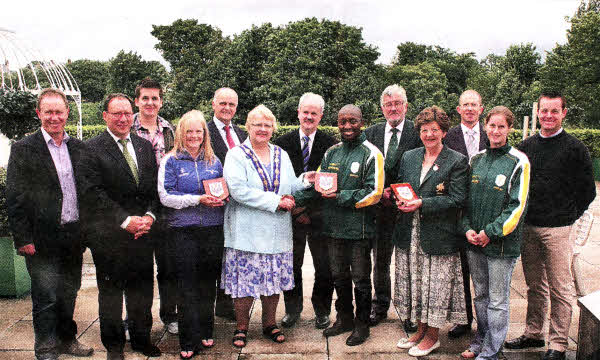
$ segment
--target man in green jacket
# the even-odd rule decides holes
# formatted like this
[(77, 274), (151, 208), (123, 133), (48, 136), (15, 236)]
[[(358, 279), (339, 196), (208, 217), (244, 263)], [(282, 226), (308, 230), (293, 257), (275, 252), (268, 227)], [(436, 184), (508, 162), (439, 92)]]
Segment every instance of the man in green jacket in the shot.
[[(321, 163), (320, 171), (337, 174), (337, 191), (321, 195), (314, 190), (308, 190), (295, 194), (298, 206), (310, 199), (322, 196), (323, 235), (327, 238), (331, 270), (337, 297), (336, 303), (337, 319), (332, 326), (324, 331), (324, 336), (329, 337), (352, 331), (345, 344), (351, 346), (359, 345), (369, 337), (369, 321), (371, 306), (371, 273), (370, 244), (376, 233), (375, 221), (376, 209), (373, 205), (378, 203), (382, 195), (384, 184), (384, 163), (383, 156), (376, 146), (368, 141), (362, 131), (363, 122), (361, 110), (354, 105), (346, 105), (338, 112), (338, 127), (343, 141), (328, 149)], [(354, 286), (356, 308), (356, 319), (352, 302), (352, 282)]]

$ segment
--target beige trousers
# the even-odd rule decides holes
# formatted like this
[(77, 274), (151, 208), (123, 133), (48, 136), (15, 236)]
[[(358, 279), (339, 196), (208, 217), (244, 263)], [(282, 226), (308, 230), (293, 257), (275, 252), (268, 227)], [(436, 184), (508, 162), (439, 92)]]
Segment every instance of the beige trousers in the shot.
[(525, 225), (523, 231), (522, 264), (526, 283), (528, 287), (527, 296), (528, 301), (525, 333), (526, 337), (536, 339), (544, 339), (543, 329), (548, 308), (548, 300), (550, 300), (550, 321), (548, 343), (548, 349), (566, 351), (568, 344), (568, 336), (572, 315), (572, 305), (574, 300), (573, 279), (571, 271), (571, 263), (573, 254), (574, 244), (569, 240), (570, 226), (558, 227), (538, 227)]

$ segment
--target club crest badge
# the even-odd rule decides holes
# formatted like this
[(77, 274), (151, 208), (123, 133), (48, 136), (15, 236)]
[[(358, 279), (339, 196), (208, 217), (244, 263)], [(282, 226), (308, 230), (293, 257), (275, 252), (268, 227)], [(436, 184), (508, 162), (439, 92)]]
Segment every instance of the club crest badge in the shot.
[(445, 187), (443, 183), (441, 183), (436, 186), (436, 192), (439, 194), (443, 193), (445, 189)]
[(359, 169), (360, 165), (358, 162), (353, 162), (350, 169), (352, 173), (357, 173)]
[(495, 182), (496, 186), (500, 187), (504, 185), (506, 181), (506, 176), (502, 174), (498, 174), (495, 180)]

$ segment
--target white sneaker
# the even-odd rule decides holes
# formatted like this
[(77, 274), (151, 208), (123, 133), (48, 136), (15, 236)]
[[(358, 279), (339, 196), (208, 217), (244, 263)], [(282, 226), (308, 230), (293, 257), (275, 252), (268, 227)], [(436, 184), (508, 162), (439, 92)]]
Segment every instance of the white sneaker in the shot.
[(430, 348), (422, 350), (418, 348), (418, 344), (409, 349), (408, 354), (408, 355), (416, 357), (419, 357), (429, 355), (431, 352), (440, 347), (440, 341), (438, 340), (435, 344), (430, 347)]
[(175, 321), (170, 323), (165, 327), (167, 327), (167, 331), (171, 334), (176, 335), (178, 334), (178, 323), (179, 322)]

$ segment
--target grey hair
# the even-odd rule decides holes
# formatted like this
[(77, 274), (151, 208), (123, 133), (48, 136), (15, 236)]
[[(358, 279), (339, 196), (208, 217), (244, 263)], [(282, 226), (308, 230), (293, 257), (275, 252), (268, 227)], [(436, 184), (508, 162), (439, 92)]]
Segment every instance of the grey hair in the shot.
[(305, 101), (311, 98), (314, 98), (319, 106), (322, 114), (324, 111), (325, 102), (323, 98), (319, 95), (311, 92), (308, 92), (303, 94), (300, 98), (298, 105), (298, 110), (300, 110), (300, 108)]
[(380, 106), (383, 107), (383, 99), (385, 95), (390, 96), (394, 94), (399, 94), (402, 99), (403, 103), (407, 103), (407, 98), (405, 89), (397, 84), (393, 84), (385, 88), (381, 95), (380, 100)]

